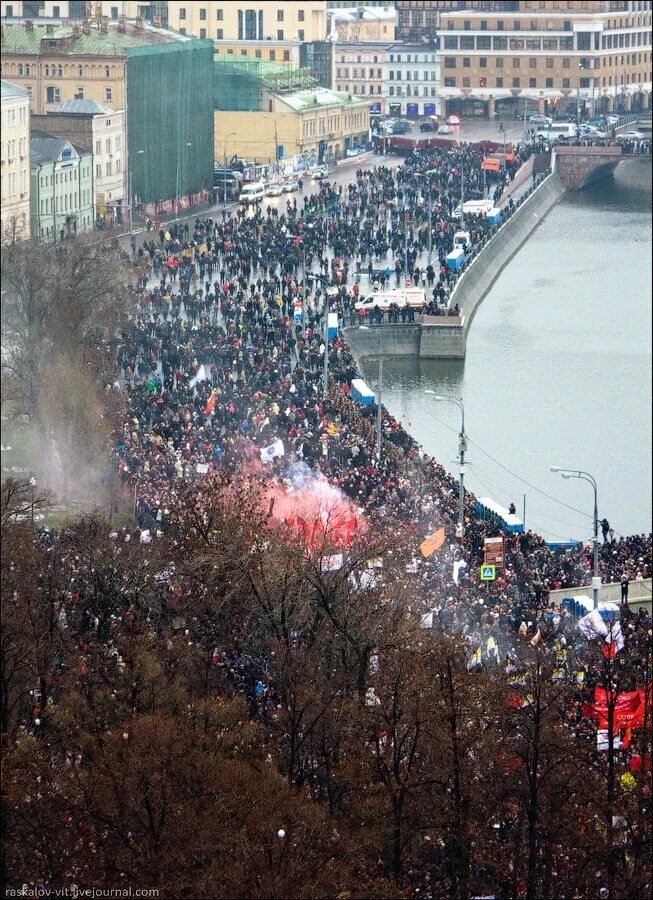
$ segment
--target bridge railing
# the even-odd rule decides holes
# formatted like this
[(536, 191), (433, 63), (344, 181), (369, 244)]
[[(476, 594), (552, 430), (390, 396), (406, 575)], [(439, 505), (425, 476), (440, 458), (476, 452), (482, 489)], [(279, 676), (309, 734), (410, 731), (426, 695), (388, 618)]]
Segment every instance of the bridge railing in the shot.
[(385, 326), (412, 326), (416, 325), (449, 326), (461, 325), (461, 315), (434, 315), (411, 310), (412, 317), (407, 316), (403, 321), (400, 314), (397, 319), (390, 319), (389, 313), (379, 311), (379, 314), (362, 316), (355, 314), (341, 316), (340, 323), (342, 327), (350, 327), (363, 326), (370, 329)]

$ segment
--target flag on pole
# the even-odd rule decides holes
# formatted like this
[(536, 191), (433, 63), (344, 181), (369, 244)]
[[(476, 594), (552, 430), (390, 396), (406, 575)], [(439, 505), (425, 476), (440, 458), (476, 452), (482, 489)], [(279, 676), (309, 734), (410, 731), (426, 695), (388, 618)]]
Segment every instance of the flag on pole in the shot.
[(215, 406), (216, 400), (216, 395), (213, 391), (208, 401), (204, 410), (204, 415), (209, 416), (213, 411)]
[(608, 628), (603, 619), (598, 609), (595, 609), (577, 621), (579, 629), (586, 639), (591, 640), (601, 637), (605, 637), (608, 633)]
[(270, 462), (276, 457), (280, 457), (285, 455), (284, 445), (281, 439), (277, 439), (274, 443), (264, 448), (260, 452), (260, 457), (262, 462)]
[(480, 645), (472, 655), (472, 656), (468, 665), (468, 669), (471, 669), (477, 666), (482, 666), (482, 649)]
[(444, 527), (441, 527), (428, 536), (420, 545), (420, 550), (423, 556), (427, 558), (434, 552), (442, 547), (445, 541), (445, 531)]

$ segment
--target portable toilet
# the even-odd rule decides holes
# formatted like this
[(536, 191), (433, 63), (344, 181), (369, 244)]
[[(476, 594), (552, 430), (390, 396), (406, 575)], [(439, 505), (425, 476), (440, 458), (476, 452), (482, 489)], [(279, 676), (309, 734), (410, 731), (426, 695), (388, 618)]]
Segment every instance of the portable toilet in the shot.
[(499, 225), (501, 220), (501, 213), (499, 209), (493, 206), (488, 212), (486, 217), (488, 222), (495, 225)]
[(464, 251), (460, 246), (448, 254), (446, 258), (447, 265), (450, 270), (458, 272), (462, 270), (465, 260), (465, 255)]
[(338, 314), (334, 312), (328, 312), (328, 321), (327, 326), (328, 332), (328, 340), (332, 340), (336, 338), (338, 334)]
[(375, 402), (375, 394), (362, 379), (356, 378), (351, 381), (351, 398), (364, 406), (368, 406)]

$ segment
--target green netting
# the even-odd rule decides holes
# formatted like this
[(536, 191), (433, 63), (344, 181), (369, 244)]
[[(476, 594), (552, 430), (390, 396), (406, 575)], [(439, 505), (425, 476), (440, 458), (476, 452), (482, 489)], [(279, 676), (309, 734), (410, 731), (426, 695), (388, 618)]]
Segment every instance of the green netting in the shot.
[(186, 42), (131, 48), (127, 49), (127, 103), (129, 166), (132, 174), (132, 193), (141, 203), (153, 203), (211, 188), (213, 176), (213, 45), (211, 41), (193, 40)]
[(316, 83), (308, 68), (295, 68), (256, 58), (237, 58), (230, 54), (215, 54), (214, 81), (214, 106), (215, 110), (234, 111), (262, 111), (261, 101), (264, 92), (286, 92), (308, 88)]

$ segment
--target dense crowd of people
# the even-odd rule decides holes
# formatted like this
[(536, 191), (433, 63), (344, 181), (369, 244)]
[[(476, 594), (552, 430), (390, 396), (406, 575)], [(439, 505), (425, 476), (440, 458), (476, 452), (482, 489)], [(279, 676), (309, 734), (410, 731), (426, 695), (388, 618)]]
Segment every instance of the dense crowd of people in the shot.
[[(453, 246), (462, 169), (466, 200), (486, 195), (480, 152), (468, 144), (415, 153), (397, 170), (383, 164), (358, 172), (349, 186), (323, 180), (286, 204), (286, 211), (267, 206), (165, 227), (131, 247), (138, 278), (138, 308), (118, 347), (119, 378), (113, 387), (126, 393), (128, 411), (115, 450), (115, 463), (125, 495), (133, 498), (139, 528), (113, 532), (112, 539), (133, 549), (175, 528), (173, 512), (189, 483), (201, 485), (214, 472), (232, 475), (250, 469), (284, 486), (293, 463), (337, 488), (367, 523), (393, 527), (414, 539), (414, 555), (408, 573), (419, 610), (435, 632), (462, 636), (469, 650), (469, 669), (499, 667), (510, 676), (521, 648), (544, 644), (561, 671), (578, 680), (574, 713), (581, 724), (583, 702), (591, 702), (602, 673), (577, 625), (574, 611), (549, 603), (549, 591), (591, 582), (592, 548), (582, 545), (554, 551), (536, 533), (506, 534), (505, 559), (494, 582), (481, 584), (478, 578), (485, 538), (501, 533), (498, 525), (476, 516), (474, 496), (465, 494), (465, 534), (458, 533), (458, 481), (427, 454), (395, 418), (383, 409), (381, 455), (376, 456), (376, 406), (362, 406), (351, 397), (351, 382), (361, 371), (341, 335), (327, 336), (327, 313), (351, 316), (364, 285), (399, 285), (406, 277), (430, 290), (431, 311), (447, 311), (454, 278), (444, 263)], [(104, 615), (94, 607), (93, 566), (61, 533), (43, 535), (53, 568), (65, 572), (75, 586), (53, 608), (63, 629), (75, 622), (84, 676), (90, 654), (101, 654), (122, 673), (127, 668), (120, 651), (132, 623), (130, 612)], [(226, 695), (244, 694), (252, 717), (270, 725), (281, 707), (278, 688), (267, 675), (269, 661), (257, 655), (240, 633), (230, 646), (215, 646), (209, 659), (224, 675)], [(602, 582), (626, 583), (651, 578), (652, 535), (617, 538), (608, 531), (598, 556)], [(626, 650), (618, 656), (619, 690), (635, 690), (649, 681), (651, 618), (645, 612), (633, 613), (623, 604), (621, 622)], [(403, 895), (444, 896), (425, 872), (408, 871)], [(495, 227), (480, 215), (465, 222), (476, 252), (489, 238)], [(195, 620), (183, 636), (210, 648), (213, 633), (210, 621)], [(501, 182), (489, 185), (496, 199), (533, 148), (524, 145)], [(443, 527), (445, 542), (426, 557), (418, 550), (424, 537)], [(36, 689), (28, 729), (35, 732), (42, 716), (41, 694)], [(161, 606), (167, 604), (174, 572), (161, 572)], [(429, 245), (427, 197), (431, 199), (433, 265), (422, 261)], [(627, 758), (641, 760), (641, 747), (634, 739)], [(324, 353), (328, 353), (328, 390), (324, 391)], [(155, 633), (154, 612), (143, 627)], [(310, 761), (296, 782), (312, 774)]]

